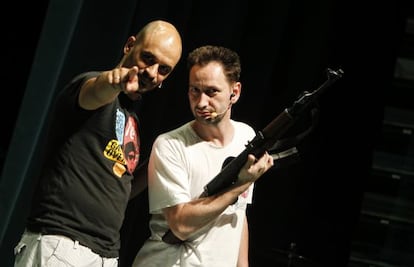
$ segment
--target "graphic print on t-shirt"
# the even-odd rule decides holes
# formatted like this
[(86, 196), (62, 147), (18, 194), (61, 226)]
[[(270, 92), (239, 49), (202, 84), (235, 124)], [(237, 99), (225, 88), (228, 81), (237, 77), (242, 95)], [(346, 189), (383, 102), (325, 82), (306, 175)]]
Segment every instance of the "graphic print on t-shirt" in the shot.
[(127, 168), (130, 173), (133, 173), (138, 163), (140, 154), (140, 140), (138, 132), (137, 122), (135, 118), (129, 115), (125, 128), (124, 137), (124, 143), (123, 150)]
[(129, 173), (132, 173), (138, 165), (140, 153), (140, 140), (138, 130), (138, 125), (137, 121), (134, 117), (130, 116), (126, 119), (125, 115), (122, 111), (118, 109), (116, 115), (115, 127), (115, 131), (117, 139), (110, 140), (106, 146), (104, 153), (105, 157), (115, 162), (112, 168), (113, 172), (117, 177), (121, 178), (124, 173), (128, 170)]

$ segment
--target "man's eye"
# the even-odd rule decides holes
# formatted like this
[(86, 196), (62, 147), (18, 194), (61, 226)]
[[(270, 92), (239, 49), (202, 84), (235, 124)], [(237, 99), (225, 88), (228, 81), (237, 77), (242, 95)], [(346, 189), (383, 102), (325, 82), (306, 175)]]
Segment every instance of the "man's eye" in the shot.
[(161, 75), (166, 75), (170, 73), (171, 71), (171, 67), (162, 65), (160, 65), (158, 71)]
[(155, 59), (153, 55), (152, 54), (143, 52), (142, 54), (141, 52), (141, 58), (144, 63), (149, 66), (155, 64)]
[(191, 87), (189, 89), (190, 93), (195, 94), (199, 94), (199, 90), (197, 88)]
[(217, 91), (212, 89), (208, 89), (210, 90), (206, 90), (204, 93), (209, 96), (211, 97), (215, 95)]

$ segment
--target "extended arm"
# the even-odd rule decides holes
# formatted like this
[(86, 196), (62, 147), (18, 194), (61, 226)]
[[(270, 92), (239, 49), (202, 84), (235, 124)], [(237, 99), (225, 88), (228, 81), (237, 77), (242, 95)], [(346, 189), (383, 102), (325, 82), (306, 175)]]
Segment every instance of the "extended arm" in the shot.
[(186, 240), (187, 239), (200, 229), (208, 224), (220, 215), (227, 207), (235, 202), (240, 194), (246, 191), (253, 182), (254, 182), (273, 165), (273, 158), (266, 153), (257, 161), (253, 155), (249, 155), (247, 161), (239, 173), (237, 181), (231, 186), (225, 190), (216, 194), (210, 196), (204, 197), (163, 209), (163, 212), (166, 218), (171, 231), (175, 236), (182, 240)]
[(82, 86), (79, 97), (79, 105), (86, 110), (94, 110), (107, 104), (112, 102), (118, 95), (122, 91), (129, 93), (135, 92), (139, 89), (137, 72), (138, 70), (137, 66), (130, 69), (126, 68), (116, 68), (112, 70), (103, 72), (98, 76), (87, 80)]

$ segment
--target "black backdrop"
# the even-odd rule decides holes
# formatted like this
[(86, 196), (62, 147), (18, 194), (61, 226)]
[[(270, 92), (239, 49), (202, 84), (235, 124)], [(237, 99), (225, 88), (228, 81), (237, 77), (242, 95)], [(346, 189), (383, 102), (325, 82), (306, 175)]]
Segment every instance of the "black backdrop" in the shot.
[[(239, 52), (242, 62), (242, 97), (234, 108), (233, 117), (251, 124), (255, 129), (261, 129), (285, 108), (292, 103), (303, 90), (313, 90), (326, 79), (325, 71), (327, 67), (344, 69), (345, 76), (325, 93), (319, 101), (320, 116), (316, 129), (299, 146), (302, 160), (286, 168), (272, 170), (256, 184), (254, 204), (249, 210), (252, 266), (272, 266), (287, 261), (286, 251), (292, 242), (296, 244), (296, 252), (319, 266), (346, 266), (350, 251), (349, 247), (353, 228), (357, 220), (365, 179), (370, 167), (372, 149), (382, 120), (385, 94), (390, 90), (396, 55), (409, 5), (408, 1), (354, 1), (327, 0), (307, 1), (298, 0), (266, 1), (231, 0), (225, 1), (138, 1), (134, 0), (114, 1), (101, 0), (67, 1), (51, 0), (25, 4), (24, 8), (15, 3), (13, 8), (4, 11), (3, 24), (8, 49), (3, 49), (5, 60), (4, 91), (2, 154), (3, 160), (0, 184), (1, 208), (1, 257), (7, 266), (12, 265), (12, 249), (23, 229), (32, 187), (31, 176), (40, 164), (42, 133), (47, 121), (50, 99), (74, 75), (82, 71), (112, 68), (121, 56), (121, 49), (127, 37), (150, 20), (162, 18), (173, 22), (182, 34), (184, 47), (182, 60), (161, 89), (147, 95), (142, 102), (139, 110), (142, 129), (142, 156), (147, 157), (153, 139), (160, 133), (178, 126), (192, 117), (187, 104), (185, 58), (189, 51), (200, 45), (213, 44), (227, 46)], [(128, 266), (147, 235), (147, 201), (145, 192), (130, 203), (122, 233), (121, 266)], [(311, 266), (306, 259), (301, 259), (301, 264)], [(306, 126), (306, 120), (292, 134)]]

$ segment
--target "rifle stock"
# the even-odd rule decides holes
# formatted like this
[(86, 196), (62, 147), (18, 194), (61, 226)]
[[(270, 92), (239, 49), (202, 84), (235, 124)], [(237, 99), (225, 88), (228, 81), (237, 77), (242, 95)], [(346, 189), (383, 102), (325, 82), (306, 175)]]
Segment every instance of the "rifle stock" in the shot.
[[(316, 100), (322, 92), (338, 79), (342, 77), (343, 73), (341, 69), (334, 71), (328, 68), (327, 73), (328, 78), (322, 85), (312, 92), (304, 91), (291, 107), (287, 108), (283, 111), (266, 126), (262, 131), (258, 131), (255, 137), (247, 143), (246, 148), (238, 156), (231, 159), (222, 169), (204, 188), (204, 190), (200, 197), (204, 197), (216, 194), (232, 185), (237, 179), (238, 173), (245, 163), (249, 154), (253, 154), (257, 158), (259, 158), (278, 141), (295, 122), (306, 108)], [(163, 241), (169, 244), (178, 244), (184, 242), (175, 236), (170, 229), (168, 230), (163, 237)]]

